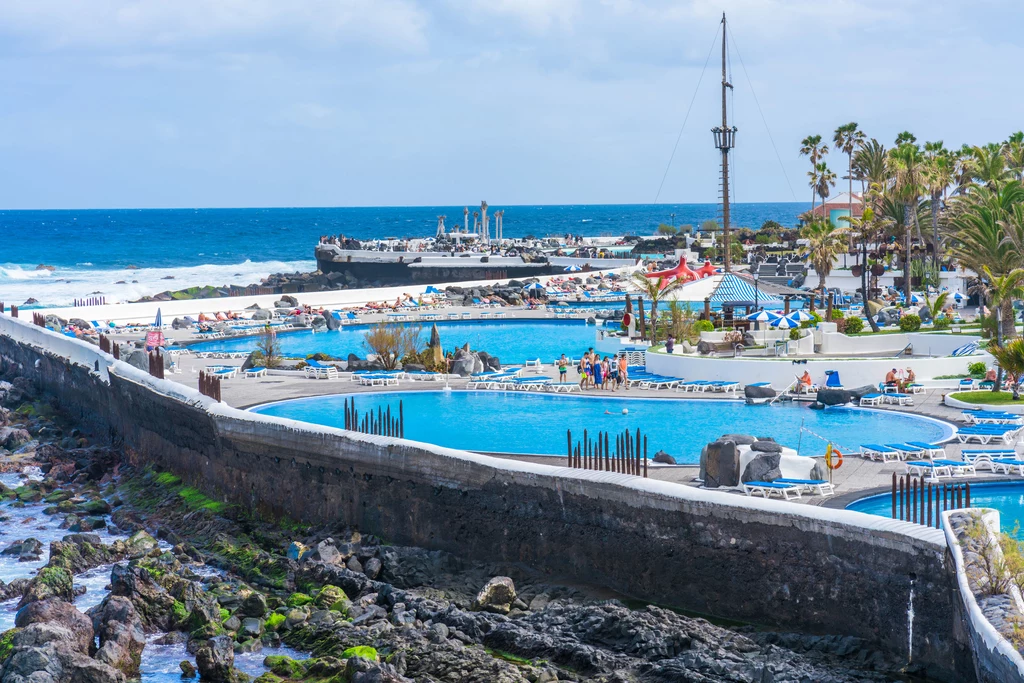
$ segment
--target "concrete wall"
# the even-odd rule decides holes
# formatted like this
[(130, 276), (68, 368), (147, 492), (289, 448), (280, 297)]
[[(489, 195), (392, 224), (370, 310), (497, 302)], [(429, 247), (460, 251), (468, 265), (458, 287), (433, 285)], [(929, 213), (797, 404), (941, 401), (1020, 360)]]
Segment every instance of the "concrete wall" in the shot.
[(403, 440), (363, 435), (240, 411), (170, 381), (157, 380), (86, 345), (0, 316), (0, 355), (47, 390), (92, 433), (133, 449), (143, 461), (172, 471), (211, 494), (271, 516), (351, 524), (393, 542), (442, 549), (481, 560), (521, 562), (574, 580), (607, 587), (638, 599), (786, 630), (853, 635), (927, 666), (930, 675), (941, 680), (972, 681), (970, 653), (953, 616), (958, 594), (948, 568), (944, 539), (939, 531), (855, 512), (752, 499), (629, 476), (510, 461)]

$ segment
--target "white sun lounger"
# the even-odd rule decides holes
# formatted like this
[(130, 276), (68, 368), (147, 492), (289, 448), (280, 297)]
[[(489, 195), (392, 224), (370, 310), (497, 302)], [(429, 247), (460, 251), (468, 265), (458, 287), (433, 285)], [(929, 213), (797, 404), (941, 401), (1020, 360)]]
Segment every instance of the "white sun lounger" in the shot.
[(862, 444), (860, 447), (861, 456), (867, 459), (874, 460), (878, 460), (882, 462), (886, 462), (890, 460), (900, 460), (901, 457), (899, 452), (889, 447), (876, 444)]
[(994, 472), (993, 461), (997, 459), (1017, 459), (1017, 452), (1013, 449), (965, 449), (960, 452), (964, 460), (974, 465), (976, 470), (983, 467)]
[(571, 393), (574, 391), (581, 391), (580, 384), (573, 382), (553, 382), (545, 386), (553, 393)]
[(1024, 477), (1024, 461), (1017, 458), (996, 458), (991, 461), (992, 471), (1001, 474), (1011, 474), (1015, 471)]
[(883, 395), (879, 393), (869, 393), (860, 398), (859, 406), (879, 406), (883, 401)]
[(246, 369), (243, 373), (244, 378), (256, 378), (268, 375), (267, 374), (267, 368), (262, 366), (258, 367), (254, 367)]
[(933, 461), (928, 461), (918, 460), (916, 461), (908, 461), (906, 464), (907, 473), (914, 476), (918, 476), (927, 475), (928, 479), (936, 480), (942, 478), (951, 478), (953, 474), (952, 468), (948, 465), (938, 464)]
[(790, 484), (799, 486), (804, 492), (824, 496), (835, 495), (834, 485), (826, 480), (813, 480), (784, 478), (774, 479), (774, 483)]
[(747, 482), (742, 484), (743, 489), (747, 496), (760, 495), (765, 498), (769, 498), (774, 494), (785, 500), (797, 499), (801, 498), (801, 485), (772, 482)]

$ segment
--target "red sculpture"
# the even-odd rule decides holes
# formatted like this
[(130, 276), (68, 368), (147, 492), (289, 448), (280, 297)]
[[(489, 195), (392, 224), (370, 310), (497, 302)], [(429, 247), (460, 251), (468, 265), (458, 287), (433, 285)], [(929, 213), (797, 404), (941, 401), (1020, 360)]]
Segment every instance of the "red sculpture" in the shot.
[(685, 282), (699, 280), (710, 276), (716, 274), (716, 269), (711, 265), (710, 261), (705, 261), (704, 265), (696, 271), (691, 270), (688, 266), (685, 261), (681, 259), (678, 265), (668, 270), (646, 273), (647, 278), (666, 278), (663, 286), (674, 279), (681, 278)]

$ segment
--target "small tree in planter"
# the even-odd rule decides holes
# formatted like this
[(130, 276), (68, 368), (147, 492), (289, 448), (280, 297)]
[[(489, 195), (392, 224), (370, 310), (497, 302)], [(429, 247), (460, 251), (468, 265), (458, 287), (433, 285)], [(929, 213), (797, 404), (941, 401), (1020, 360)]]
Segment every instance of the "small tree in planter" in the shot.
[(267, 368), (277, 368), (281, 363), (281, 346), (271, 325), (266, 325), (260, 334), (259, 339), (256, 345), (253, 361), (258, 363)]
[(386, 323), (382, 322), (370, 327), (364, 335), (364, 343), (367, 348), (376, 355), (380, 363), (388, 370), (396, 369), (401, 359), (411, 354), (415, 354), (420, 334), (420, 326), (407, 326), (397, 323)]

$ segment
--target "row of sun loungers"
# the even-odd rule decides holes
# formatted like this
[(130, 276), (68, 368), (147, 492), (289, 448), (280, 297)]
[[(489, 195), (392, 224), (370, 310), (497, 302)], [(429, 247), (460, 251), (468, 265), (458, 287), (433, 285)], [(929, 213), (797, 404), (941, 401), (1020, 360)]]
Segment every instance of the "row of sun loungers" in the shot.
[(944, 455), (944, 449), (941, 445), (915, 442), (881, 444), (861, 444), (860, 449), (861, 456), (867, 459), (885, 462), (892, 460), (899, 461), (922, 456), (930, 458)]
[(1008, 445), (1013, 443), (1024, 427), (1018, 424), (974, 424), (960, 429), (957, 434), (958, 440), (962, 443), (978, 442), (984, 445), (994, 442), (1000, 442)]
[(864, 395), (860, 400), (859, 406), (877, 406), (885, 404), (904, 406), (913, 406), (913, 398), (910, 394), (904, 393), (879, 393), (875, 392)]
[(979, 410), (965, 410), (963, 414), (965, 422), (969, 424), (996, 424), (1019, 425), (1023, 424), (1024, 416), (1017, 414), (1001, 411)]
[(719, 381), (697, 380), (693, 380), (680, 383), (677, 388), (678, 392), (704, 393), (708, 392), (735, 393), (740, 389), (740, 382), (717, 380)]
[(765, 498), (769, 498), (775, 495), (784, 500), (800, 499), (803, 493), (814, 494), (824, 496), (835, 495), (834, 485), (825, 480), (813, 480), (780, 478), (770, 482), (755, 481), (743, 483), (742, 487), (747, 496), (754, 496), (759, 495)]

